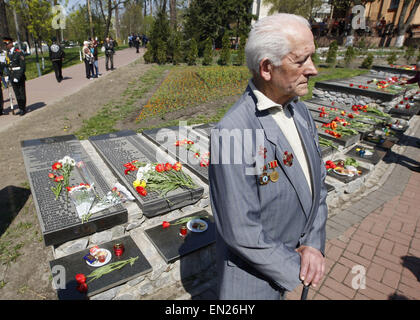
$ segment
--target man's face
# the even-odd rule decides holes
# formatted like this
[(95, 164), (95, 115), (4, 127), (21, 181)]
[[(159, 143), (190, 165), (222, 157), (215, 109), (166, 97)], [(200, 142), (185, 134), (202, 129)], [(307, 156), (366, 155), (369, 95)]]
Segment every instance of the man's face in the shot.
[(6, 48), (8, 51), (13, 47), (13, 43), (11, 42), (7, 44), (6, 43)]
[(304, 27), (296, 28), (296, 36), (291, 41), (292, 51), (284, 57), (280, 66), (274, 68), (272, 74), (272, 89), (276, 91), (276, 96), (282, 97), (282, 100), (287, 100), (297, 96), (305, 96), (308, 92), (308, 83), (309, 77), (317, 75), (317, 71), (312, 61), (311, 56), (315, 51), (315, 47), (312, 33), (308, 28)]

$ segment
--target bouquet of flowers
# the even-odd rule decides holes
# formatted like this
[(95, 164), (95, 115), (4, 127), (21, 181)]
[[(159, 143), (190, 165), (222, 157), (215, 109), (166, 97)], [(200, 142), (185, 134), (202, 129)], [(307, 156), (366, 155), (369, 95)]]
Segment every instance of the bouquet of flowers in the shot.
[(180, 188), (187, 188), (192, 189), (196, 188), (196, 184), (192, 181), (191, 177), (186, 174), (182, 171), (182, 164), (178, 162), (174, 164), (166, 163), (142, 163), (136, 160), (125, 164), (124, 167), (126, 168), (125, 173), (126, 175), (133, 171), (137, 171), (136, 179), (133, 183), (133, 186), (141, 196), (147, 196), (148, 192), (155, 191), (159, 193), (164, 198), (168, 192)]
[(53, 180), (54, 180), (55, 186), (51, 188), (55, 196), (56, 201), (57, 200), (64, 186), (66, 189), (69, 185), (69, 181), (71, 173), (76, 164), (75, 160), (67, 156), (63, 157), (65, 158), (59, 160), (55, 163), (52, 166), (53, 173), (49, 173), (48, 177)]
[(77, 186), (67, 187), (68, 193), (76, 208), (79, 218), (84, 220), (93, 204), (95, 200), (95, 194), (93, 188), (88, 184), (81, 183), (81, 184)]

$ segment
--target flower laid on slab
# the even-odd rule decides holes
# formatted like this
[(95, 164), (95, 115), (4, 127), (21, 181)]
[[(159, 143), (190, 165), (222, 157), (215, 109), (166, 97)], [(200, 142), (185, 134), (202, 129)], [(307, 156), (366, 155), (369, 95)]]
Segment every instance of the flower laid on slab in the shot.
[(186, 149), (194, 153), (194, 157), (198, 159), (199, 157), (200, 159), (200, 166), (203, 167), (208, 167), (209, 165), (210, 152), (204, 153), (202, 153), (199, 149), (194, 146), (194, 142), (190, 140), (186, 139), (183, 140), (178, 140), (175, 142), (175, 146), (179, 147), (184, 145)]
[(171, 223), (167, 221), (163, 221), (162, 226), (163, 229), (169, 228), (172, 225), (178, 225), (187, 223), (191, 220), (198, 219), (208, 218), (208, 215), (199, 215), (197, 216), (185, 217), (178, 220), (173, 223)]
[(196, 186), (189, 175), (185, 174), (182, 170), (182, 165), (179, 161), (173, 164), (167, 163), (143, 163), (135, 160), (124, 165), (124, 167), (131, 169), (129, 171), (125, 170), (126, 175), (134, 171), (137, 171), (136, 179), (133, 183), (133, 186), (138, 194), (142, 196), (147, 196), (148, 192), (157, 191), (163, 198), (169, 192), (178, 188), (185, 188), (194, 189)]
[(53, 180), (55, 185), (51, 189), (55, 195), (55, 199), (57, 200), (64, 186), (66, 189), (69, 185), (69, 181), (71, 173), (73, 169), (76, 164), (75, 160), (68, 156), (63, 157), (65, 158), (59, 160), (53, 164), (51, 168), (53, 172), (48, 174), (49, 179)]

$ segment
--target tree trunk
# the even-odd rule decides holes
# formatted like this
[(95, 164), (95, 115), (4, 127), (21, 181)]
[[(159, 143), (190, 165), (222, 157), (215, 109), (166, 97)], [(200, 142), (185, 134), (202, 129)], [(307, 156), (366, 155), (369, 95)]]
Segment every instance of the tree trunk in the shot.
[(115, 6), (115, 21), (116, 37), (118, 39), (120, 39), (120, 31), (119, 14), (119, 9), (117, 4), (117, 0), (114, 0)]
[(110, 24), (111, 24), (112, 12), (112, 5), (111, 0), (108, 0), (108, 15), (106, 21), (106, 27), (105, 34), (105, 38), (109, 36)]
[(13, 8), (13, 12), (16, 29), (16, 32), (18, 44), (19, 49), (21, 49), (20, 40), (20, 33), (18, 20), (17, 15), (15, 8)]
[(176, 10), (176, 0), (170, 0), (170, 17), (171, 25), (174, 30), (176, 30), (177, 23)]
[(150, 11), (150, 15), (153, 16), (153, 0), (149, 0)]
[[(8, 27), (6, 11), (6, 6), (4, 0), (0, 0), (0, 37), (10, 37), (10, 33)], [(0, 48), (3, 48), (3, 41), (1, 41)]]
[(90, 30), (90, 36), (92, 40), (94, 36), (94, 35), (92, 19), (92, 15), (91, 11), (90, 0), (87, 0), (87, 6), (89, 18)]
[(147, 16), (146, 15), (147, 0), (144, 0), (143, 3), (143, 7), (144, 5), (143, 10), (143, 17)]

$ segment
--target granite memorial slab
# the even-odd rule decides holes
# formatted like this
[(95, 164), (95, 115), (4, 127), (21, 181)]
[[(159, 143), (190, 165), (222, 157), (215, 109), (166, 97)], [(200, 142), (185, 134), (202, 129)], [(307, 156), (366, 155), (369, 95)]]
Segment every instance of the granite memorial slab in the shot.
[(322, 123), (316, 123), (318, 135), (319, 136), (326, 139), (330, 140), (337, 144), (347, 147), (359, 141), (360, 141), (360, 133), (354, 135), (342, 136), (340, 138), (334, 137), (329, 134), (325, 132), (325, 128), (321, 128)]
[(399, 138), (392, 136), (387, 136), (384, 134), (379, 134), (373, 133), (369, 135), (368, 135), (363, 138), (363, 142), (369, 145), (373, 146), (387, 150), (391, 149), (394, 144), (398, 142)]
[[(349, 176), (338, 173), (332, 169), (327, 170), (327, 175), (328, 175), (346, 184), (362, 177), (366, 175), (370, 170), (360, 166), (356, 168), (358, 169), (357, 170), (362, 172), (359, 175)], [(333, 162), (336, 163), (339, 161), (343, 161), (342, 159), (338, 159)]]
[(93, 214), (85, 223), (79, 216), (74, 205), (65, 189), (62, 190), (57, 200), (51, 188), (55, 183), (47, 175), (52, 172), (52, 165), (67, 155), (76, 161), (84, 163), (84, 169), (75, 166), (71, 173), (69, 185), (78, 185), (82, 183), (88, 183), (93, 186), (97, 199), (102, 199), (111, 189), (102, 174), (74, 135), (61, 136), (21, 141), (21, 145), (26, 171), (28, 177), (33, 198), (45, 245), (56, 245), (92, 234), (128, 222), (127, 210), (120, 204), (108, 208)]
[[(201, 218), (207, 223), (208, 227), (206, 231), (200, 232), (193, 232), (188, 230), (187, 236), (183, 237), (180, 234), (180, 229), (182, 225), (172, 225), (164, 229), (162, 225), (159, 225), (145, 230), (146, 235), (166, 262), (167, 263), (171, 263), (182, 257), (207, 246), (215, 242), (215, 226), (214, 219), (208, 212), (203, 210), (192, 214), (186, 217), (201, 216), (208, 216), (205, 218)], [(180, 219), (174, 219), (168, 223), (173, 224)]]
[[(209, 159), (205, 156), (209, 151), (209, 141), (206, 134), (203, 136), (189, 127), (185, 126), (172, 126), (174, 127), (151, 129), (153, 130), (147, 130), (142, 132), (143, 135), (167, 153), (179, 161), (189, 169), (203, 181), (208, 184), (208, 166), (201, 161), (201, 159)], [(183, 140), (186, 139), (194, 142), (190, 149), (184, 148), (188, 145), (183, 145), (178, 147), (175, 145), (177, 141)], [(194, 157), (197, 152), (201, 155)]]
[(356, 158), (354, 159), (359, 160), (374, 164), (375, 165), (381, 161), (385, 155), (387, 153), (386, 152), (382, 150), (378, 150), (373, 147), (368, 147), (360, 145), (356, 145), (350, 150), (346, 153), (346, 156), (349, 157)]
[(414, 77), (416, 73), (416, 71), (414, 70), (407, 70), (407, 69), (396, 66), (392, 67), (390, 66), (386, 66), (374, 65), (370, 68), (373, 70), (380, 72), (398, 75), (406, 75)]
[(201, 134), (207, 136), (209, 139), (211, 135), (211, 129), (213, 129), (216, 124), (217, 123), (206, 123), (208, 124), (197, 125), (199, 126), (194, 126), (193, 129)]
[[(336, 103), (332, 106), (330, 102), (326, 101), (323, 104), (322, 102), (318, 103), (310, 101), (304, 101), (310, 111), (316, 115), (316, 118), (320, 118), (320, 115), (324, 106), (326, 114), (324, 119), (332, 120), (337, 116), (350, 120), (347, 115), (351, 113), (354, 116), (353, 121), (355, 119), (359, 122), (377, 127), (381, 126), (382, 124), (386, 122), (385, 118), (383, 119), (374, 116), (370, 114), (369, 115), (365, 114), (361, 115), (354, 114), (354, 112), (350, 107), (346, 107), (340, 104)], [(344, 115), (340, 114), (343, 110), (346, 114)]]
[[(82, 258), (89, 253), (89, 249), (84, 250), (49, 262), (59, 301), (60, 300), (85, 300), (90, 297), (123, 284), (140, 276), (152, 271), (152, 267), (141, 251), (130, 236), (126, 236), (121, 238), (99, 245), (99, 249), (107, 249), (112, 255), (110, 261), (105, 266), (112, 263), (138, 257), (138, 259), (134, 261), (133, 265), (128, 264), (121, 268), (104, 275), (101, 277), (90, 282), (91, 278), (87, 278), (88, 291), (85, 293), (80, 293), (77, 289), (78, 285), (75, 278), (76, 274), (84, 274), (86, 277), (98, 268), (90, 265)], [(122, 243), (124, 246), (124, 253), (119, 257), (115, 255), (113, 247), (117, 243)], [(65, 277), (62, 280), (61, 276)]]
[[(364, 124), (363, 127), (357, 127), (350, 125), (346, 127), (355, 130), (360, 133), (361, 138), (366, 135), (374, 131), (375, 131), (375, 127), (372, 125), (368, 124)], [(331, 119), (332, 118), (320, 117), (318, 113), (311, 110), (310, 110), (310, 112), (315, 122), (321, 125), (329, 123), (334, 120), (335, 117)], [(329, 128), (324, 128), (327, 129)]]
[(391, 101), (400, 95), (398, 94), (394, 94), (383, 92), (378, 91), (373, 89), (367, 89), (359, 88), (356, 86), (350, 86), (352, 80), (345, 82), (340, 82), (337, 80), (328, 80), (315, 83), (315, 88), (320, 89), (350, 94), (359, 96), (363, 96), (371, 98), (376, 100), (380, 100), (384, 102)]
[(136, 160), (147, 163), (157, 163), (157, 150), (151, 146), (133, 131), (127, 130), (113, 133), (90, 137), (89, 140), (93, 145), (101, 156), (118, 178), (130, 191), (137, 201), (143, 212), (146, 217), (153, 217), (195, 203), (201, 198), (204, 191), (203, 187), (198, 186), (194, 189), (183, 189), (179, 188), (168, 193), (165, 198), (161, 196), (156, 192), (150, 192), (145, 196), (140, 196), (132, 185), (136, 178), (136, 174), (124, 174), (125, 169), (124, 164)]
[(392, 116), (397, 116), (401, 118), (406, 120), (410, 120), (413, 116), (418, 114), (420, 110), (420, 103), (416, 102), (411, 104), (410, 108), (407, 109), (404, 105), (397, 105), (390, 109), (389, 112)]

